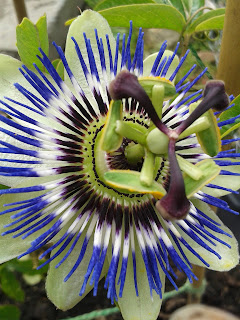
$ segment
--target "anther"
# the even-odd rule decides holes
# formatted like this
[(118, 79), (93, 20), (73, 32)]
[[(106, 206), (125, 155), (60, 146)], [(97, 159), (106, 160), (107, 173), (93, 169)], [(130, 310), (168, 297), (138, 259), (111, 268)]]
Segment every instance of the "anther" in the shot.
[(134, 98), (145, 110), (157, 128), (168, 136), (169, 131), (168, 127), (164, 124), (160, 120), (149, 97), (141, 85), (139, 84), (138, 79), (135, 75), (126, 70), (123, 70), (118, 74), (114, 80), (110, 83), (109, 90), (110, 95), (113, 100), (120, 100), (126, 98)]
[(223, 81), (219, 80), (213, 80), (208, 82), (207, 82), (203, 95), (204, 97), (200, 104), (197, 107), (189, 116), (185, 121), (183, 121), (175, 131), (179, 134), (180, 134), (205, 112), (212, 108), (218, 111), (223, 111), (229, 104), (229, 100), (228, 96), (225, 91), (225, 86)]

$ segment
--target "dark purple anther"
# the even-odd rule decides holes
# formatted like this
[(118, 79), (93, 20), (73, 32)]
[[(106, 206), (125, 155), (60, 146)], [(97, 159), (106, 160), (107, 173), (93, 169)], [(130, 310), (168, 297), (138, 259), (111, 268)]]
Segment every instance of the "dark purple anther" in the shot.
[(133, 74), (126, 70), (123, 70), (118, 74), (114, 80), (110, 83), (109, 90), (110, 95), (113, 100), (120, 100), (124, 98), (133, 98), (140, 103), (140, 104), (145, 110), (155, 125), (159, 130), (167, 135), (170, 131), (167, 126), (162, 123), (158, 116), (150, 99), (145, 91), (138, 82), (138, 78)]
[(210, 109), (211, 108), (215, 109), (218, 111), (223, 111), (229, 104), (229, 100), (228, 96), (225, 91), (225, 89), (224, 82), (220, 80), (213, 80), (208, 82), (207, 81), (203, 95), (204, 97), (200, 104), (197, 107), (189, 116), (186, 120), (182, 122), (176, 130), (177, 134), (180, 134), (204, 113)]
[(168, 150), (168, 154), (170, 165), (170, 184), (169, 189), (166, 195), (160, 200), (156, 201), (156, 207), (157, 209), (164, 219), (169, 220), (176, 220), (184, 219), (188, 213), (190, 207), (190, 203), (186, 196), (184, 182), (182, 174), (176, 157), (175, 150), (175, 144), (176, 140), (174, 138), (170, 138), (169, 143)]

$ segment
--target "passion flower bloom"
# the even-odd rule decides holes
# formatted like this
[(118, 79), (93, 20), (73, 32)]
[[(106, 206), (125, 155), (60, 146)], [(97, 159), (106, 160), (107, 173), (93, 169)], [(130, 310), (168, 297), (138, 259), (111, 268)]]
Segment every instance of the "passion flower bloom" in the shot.
[(132, 29), (131, 23), (128, 37), (123, 36), (122, 50), (119, 54), (119, 35), (115, 41), (107, 22), (97, 13), (87, 10), (70, 25), (65, 53), (54, 43), (65, 68), (64, 82), (59, 76), (46, 55), (41, 51), (41, 61), (49, 74), (43, 74), (36, 65), (34, 72), (13, 58), (2, 55), (0, 59), (0, 85), (2, 112), (0, 133), (1, 153), (0, 182), (10, 188), (0, 190), (2, 207), (1, 218), (1, 262), (26, 255), (40, 248), (45, 249), (39, 259), (45, 259), (40, 266), (50, 263), (46, 286), (48, 296), (58, 308), (65, 310), (75, 306), (91, 289), (96, 296), (100, 278), (104, 277), (107, 296), (112, 302), (116, 300), (125, 319), (156, 319), (160, 309), (166, 276), (177, 290), (173, 265), (186, 274), (190, 282), (195, 277), (192, 271), (192, 263), (216, 270), (229, 270), (238, 263), (238, 250), (235, 238), (210, 208), (208, 204), (233, 212), (224, 201), (216, 197), (235, 191), (240, 187), (238, 154), (233, 150), (221, 151), (221, 144), (230, 144), (232, 140), (220, 140), (219, 127), (235, 120), (231, 119), (225, 123), (217, 123), (211, 108), (222, 110), (229, 102), (222, 82), (209, 82), (203, 92), (192, 92), (194, 84), (204, 75), (205, 70), (191, 82), (185, 83), (194, 66), (180, 79), (175, 79), (187, 55), (178, 60), (175, 52), (167, 51), (165, 41), (159, 51), (143, 60), (143, 33), (140, 28), (133, 58), (130, 53)]

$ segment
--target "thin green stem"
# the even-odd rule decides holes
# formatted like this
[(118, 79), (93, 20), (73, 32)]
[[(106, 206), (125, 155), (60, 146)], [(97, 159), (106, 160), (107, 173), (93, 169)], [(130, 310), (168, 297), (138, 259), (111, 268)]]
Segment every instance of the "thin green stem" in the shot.
[[(201, 295), (205, 292), (206, 286), (206, 280), (204, 279), (201, 283), (201, 285), (197, 288), (193, 288), (191, 284), (190, 284), (188, 280), (183, 286), (178, 289), (178, 291), (174, 290), (167, 292), (166, 291), (163, 295), (163, 300), (167, 300), (174, 297), (179, 294), (184, 293), (192, 293), (196, 294)], [(106, 316), (114, 314), (120, 312), (119, 308), (117, 307), (113, 307), (115, 308), (109, 308), (102, 310), (93, 311), (89, 313), (85, 314), (73, 318), (61, 319), (64, 320), (92, 320), (98, 317)]]

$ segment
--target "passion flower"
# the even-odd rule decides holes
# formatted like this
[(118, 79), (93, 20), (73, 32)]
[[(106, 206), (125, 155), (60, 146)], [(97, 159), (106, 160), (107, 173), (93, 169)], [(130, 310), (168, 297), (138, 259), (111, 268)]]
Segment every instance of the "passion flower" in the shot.
[[(205, 70), (191, 82), (183, 83), (194, 67), (175, 84), (176, 75), (184, 62), (186, 55), (179, 60), (174, 52), (167, 51), (165, 41), (159, 51), (143, 60), (143, 33), (140, 28), (134, 55), (130, 54), (132, 24), (126, 42), (124, 34), (121, 55), (119, 51), (119, 35), (115, 41), (107, 23), (97, 12), (85, 11), (70, 27), (67, 39), (65, 53), (54, 43), (65, 68), (64, 82), (60, 77), (46, 55), (41, 51), (41, 61), (49, 74), (44, 74), (35, 65), (35, 71), (29, 69), (18, 61), (2, 55), (0, 59), (0, 90), (6, 98), (2, 98), (1, 133), (1, 183), (12, 188), (1, 190), (1, 203), (4, 207), (1, 213), (2, 236), (0, 257), (1, 262), (28, 254), (40, 248), (45, 250), (40, 259), (45, 259), (39, 267), (50, 263), (46, 286), (48, 296), (58, 308), (65, 310), (74, 306), (92, 289), (96, 296), (99, 281), (104, 275), (107, 296), (112, 302), (117, 301), (124, 319), (156, 319), (161, 305), (166, 276), (177, 290), (175, 275), (169, 261), (185, 273), (190, 281), (195, 277), (192, 271), (191, 262), (216, 270), (228, 270), (238, 264), (238, 252), (236, 240), (211, 209), (208, 204), (233, 212), (224, 201), (215, 197), (237, 190), (240, 186), (238, 163), (235, 159), (239, 153), (221, 151), (221, 143), (228, 144), (231, 140), (220, 141), (219, 127), (225, 123), (218, 123), (211, 108), (222, 109), (229, 105), (223, 83), (217, 82), (207, 84), (205, 91), (190, 92), (193, 86), (203, 75)], [(19, 77), (16, 70), (19, 66), (23, 77)]]

